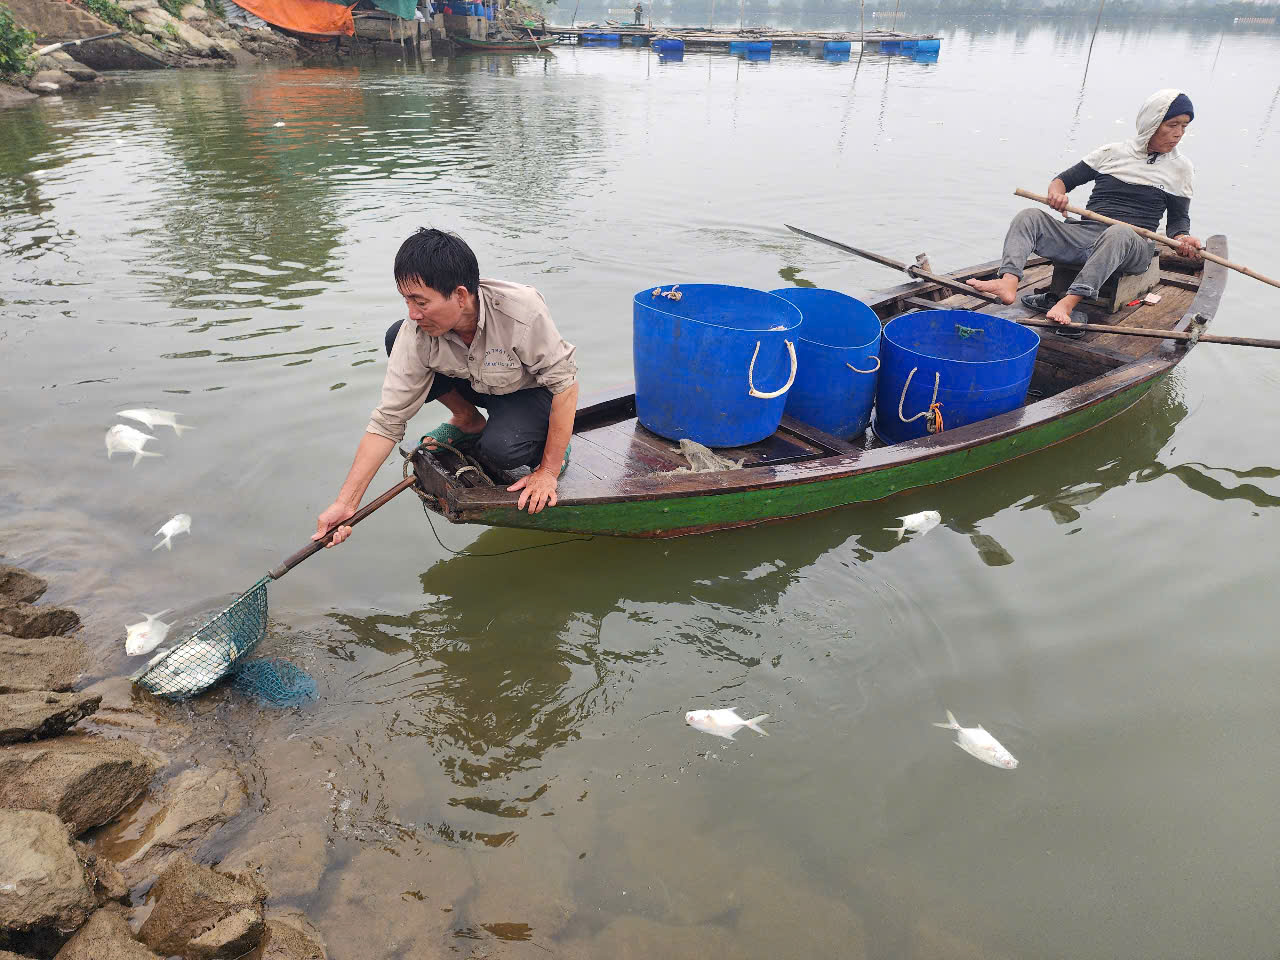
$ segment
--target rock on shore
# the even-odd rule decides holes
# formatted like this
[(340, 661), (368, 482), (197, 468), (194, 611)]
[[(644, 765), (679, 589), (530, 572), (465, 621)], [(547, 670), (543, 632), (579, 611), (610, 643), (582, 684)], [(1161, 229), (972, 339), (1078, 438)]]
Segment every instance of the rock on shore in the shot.
[(0, 747), (0, 807), (40, 810), (59, 816), (76, 834), (111, 821), (146, 788), (164, 761), (162, 756), (123, 740), (109, 740), (81, 735), (72, 735), (54, 740)]
[(32, 949), (47, 952), (50, 945), (57, 946), (83, 924), (97, 905), (87, 873), (73, 849), (68, 829), (55, 815), (29, 810), (0, 810), (0, 948)]
[[(264, 914), (268, 891), (258, 862), (252, 875), (216, 871), (191, 859), (218, 830), (248, 807), (248, 789), (239, 770), (215, 765), (190, 766), (156, 790), (151, 783), (171, 759), (153, 748), (157, 741), (178, 756), (191, 730), (178, 714), (145, 695), (135, 695), (126, 678), (105, 678), (86, 691), (72, 692), (90, 661), (85, 644), (77, 637), (50, 635), (79, 628), (76, 612), (33, 603), (44, 594), (46, 582), (16, 567), (0, 567), (0, 649), (0, 960), (155, 960), (176, 955), (188, 960), (231, 960), (251, 952), (259, 960), (326, 960), (324, 942), (302, 916)], [(132, 822), (97, 833), (92, 846), (72, 839), (91, 828), (114, 822), (148, 789), (145, 825)], [(135, 938), (125, 911), (131, 892), (141, 891), (159, 873), (147, 897), (154, 905)], [(93, 731), (67, 733), (83, 719)], [(119, 867), (104, 852), (124, 858)]]

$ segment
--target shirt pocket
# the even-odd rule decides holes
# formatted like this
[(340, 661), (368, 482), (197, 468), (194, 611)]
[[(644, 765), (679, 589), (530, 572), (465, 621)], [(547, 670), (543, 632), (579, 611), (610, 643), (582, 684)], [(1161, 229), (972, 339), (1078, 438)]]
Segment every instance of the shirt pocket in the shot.
[(496, 391), (504, 392), (518, 390), (527, 376), (524, 367), (509, 350), (500, 353), (490, 350), (480, 364), (479, 379), (484, 385)]

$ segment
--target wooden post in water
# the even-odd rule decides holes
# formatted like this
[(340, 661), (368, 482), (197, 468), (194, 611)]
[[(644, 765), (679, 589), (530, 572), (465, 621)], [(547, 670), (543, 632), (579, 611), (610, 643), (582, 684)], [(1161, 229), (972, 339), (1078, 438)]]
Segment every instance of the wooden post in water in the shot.
[(865, 50), (865, 0), (860, 0), (860, 50)]
[(714, 29), (714, 16), (715, 0), (711, 0), (710, 9), (709, 29), (713, 31)]

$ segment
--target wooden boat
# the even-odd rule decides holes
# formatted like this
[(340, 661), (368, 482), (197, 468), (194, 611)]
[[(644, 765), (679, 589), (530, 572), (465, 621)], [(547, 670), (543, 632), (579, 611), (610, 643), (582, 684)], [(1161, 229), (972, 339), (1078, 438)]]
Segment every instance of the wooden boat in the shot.
[(518, 53), (529, 52), (540, 53), (547, 52), (554, 41), (549, 39), (485, 40), (481, 41), (459, 36), (449, 38), (464, 51), (489, 52), (505, 52)]
[[(1040, 329), (1041, 342), (1026, 406), (989, 419), (900, 444), (884, 445), (870, 432), (851, 440), (835, 437), (785, 416), (778, 432), (758, 444), (716, 452), (743, 463), (743, 468), (706, 473), (672, 472), (688, 465), (677, 445), (648, 431), (636, 421), (634, 394), (624, 390), (585, 401), (577, 410), (570, 465), (558, 487), (559, 504), (534, 515), (516, 508), (517, 495), (506, 492), (505, 483), (489, 485), (447, 451), (407, 453), (426, 506), (453, 522), (628, 537), (673, 537), (762, 523), (882, 499), (911, 489), (968, 475), (1071, 439), (1129, 410), (1184, 358), (1195, 341), (1145, 338), (1092, 330), (1076, 341)], [(1227, 269), (1214, 263), (1195, 264), (1172, 256), (1161, 259), (1160, 303), (1127, 307), (1103, 321), (1108, 325), (1188, 332), (1213, 318), (1225, 286)], [(915, 308), (972, 308), (1018, 320), (1034, 315), (1020, 304), (994, 307), (930, 281), (917, 280), (883, 291), (867, 302), (883, 322)], [(1046, 287), (1053, 266), (1042, 259), (1028, 264), (1022, 291)], [(949, 275), (956, 279), (995, 277), (999, 262), (995, 261)], [(1226, 237), (1214, 236), (1206, 248), (1225, 258)]]

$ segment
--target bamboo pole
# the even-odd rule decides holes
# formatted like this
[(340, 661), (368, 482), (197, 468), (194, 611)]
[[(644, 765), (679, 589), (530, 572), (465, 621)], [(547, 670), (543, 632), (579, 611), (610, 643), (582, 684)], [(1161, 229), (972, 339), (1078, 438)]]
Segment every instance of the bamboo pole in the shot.
[[(1128, 226), (1143, 237), (1176, 249), (1180, 246), (1179, 242), (1164, 235), (1084, 209), (1066, 205), (1065, 211), (1082, 217), (1111, 225)], [(1202, 257), (1273, 286), (1280, 288), (1280, 282), (1261, 274), (1245, 266), (1215, 255), (1201, 249)], [(1019, 188), (1014, 191), (1017, 196), (1044, 204), (1049, 206), (1049, 199), (1045, 196)]]
[(1096, 37), (1099, 28), (1103, 10), (1106, 0), (1100, 0), (1097, 16), (1088, 51), (1086, 59), (1086, 75), (1091, 58), (1092, 51)]

